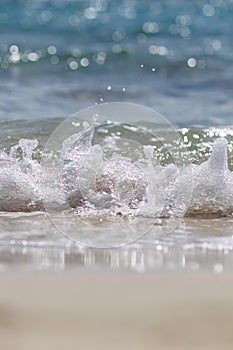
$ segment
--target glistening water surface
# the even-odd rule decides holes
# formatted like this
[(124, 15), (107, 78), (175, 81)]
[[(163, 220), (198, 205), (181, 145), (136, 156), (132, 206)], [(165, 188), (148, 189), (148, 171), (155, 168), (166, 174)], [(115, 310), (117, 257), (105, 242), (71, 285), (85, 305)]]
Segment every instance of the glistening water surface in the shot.
[[(232, 147), (233, 143), (232, 110), (232, 64), (233, 60), (232, 29), (233, 2), (220, 0), (180, 1), (114, 1), (106, 0), (76, 1), (51, 0), (21, 1), (5, 0), (0, 2), (0, 142), (1, 156), (1, 222), (0, 235), (1, 252), (0, 257), (2, 269), (12, 268), (35, 269), (62, 269), (73, 266), (106, 267), (133, 269), (141, 272), (150, 269), (164, 268), (173, 269), (206, 269), (217, 272), (232, 269), (232, 176), (227, 167), (232, 170)], [(165, 116), (179, 131), (184, 143), (183, 157), (191, 162), (195, 173), (193, 199), (187, 213), (188, 217), (182, 220), (179, 228), (172, 234), (159, 233), (159, 225), (140, 241), (119, 250), (95, 250), (76, 246), (58, 233), (42, 211), (24, 213), (20, 210), (42, 210), (38, 185), (37, 171), (40, 167), (41, 153), (50, 135), (65, 117), (84, 107), (111, 101), (128, 101), (154, 108)], [(24, 141), (19, 144), (20, 139), (32, 139), (31, 148), (38, 139), (38, 145), (33, 152), (33, 157), (22, 162), (22, 148)], [(62, 225), (70, 223), (69, 213), (65, 212), (57, 219)], [(218, 137), (227, 139), (228, 144), (222, 139), (214, 144)], [(130, 188), (134, 190), (135, 178), (133, 184), (128, 182)], [(173, 176), (172, 181), (176, 178), (170, 169), (167, 173)], [(108, 195), (112, 191), (104, 186)], [(11, 148), (16, 145), (11, 154), (9, 158)]]
[[(163, 165), (158, 166), (156, 162), (152, 165), (150, 158), (143, 164), (144, 173), (147, 170), (147, 179), (151, 177), (153, 186), (149, 186), (150, 192), (140, 196), (138, 190), (144, 191), (144, 187), (137, 187), (143, 179), (140, 173), (130, 172), (126, 185), (133, 181), (133, 187), (128, 187), (127, 198), (122, 188), (121, 177), (117, 177), (111, 172), (103, 173), (104, 177), (98, 177), (98, 186), (85, 197), (86, 193), (81, 191), (83, 198), (76, 192), (78, 186), (73, 193), (74, 169), (81, 174), (87, 167), (88, 171), (95, 169), (94, 163), (97, 155), (88, 129), (84, 129), (75, 139), (80, 142), (78, 152), (73, 155), (68, 148), (63, 157), (72, 159), (65, 164), (66, 174), (61, 184), (52, 182), (53, 191), (51, 192), (49, 177), (41, 189), (41, 168), (40, 163), (43, 152), (42, 146), (38, 147), (35, 139), (21, 139), (18, 144), (10, 147), (12, 139), (1, 139), (6, 148), (1, 153), (1, 168), (0, 175), (2, 213), (1, 214), (1, 266), (3, 270), (8, 268), (28, 270), (79, 268), (81, 267), (123, 269), (141, 272), (160, 269), (210, 270), (216, 272), (220, 272), (231, 269), (233, 240), (232, 235), (232, 219), (233, 205), (231, 192), (232, 188), (232, 175), (227, 163), (231, 164), (231, 157), (227, 157), (227, 151), (231, 155), (232, 139), (231, 128), (210, 128), (206, 130), (192, 130), (183, 128), (178, 130), (184, 141), (182, 155), (188, 157), (192, 164), (183, 170), (172, 167), (164, 161)], [(92, 241), (106, 243), (115, 235), (119, 238), (122, 233), (119, 227), (125, 227), (129, 236), (133, 234), (130, 216), (140, 217), (140, 224), (135, 228), (150, 229), (148, 233), (136, 242), (118, 249), (93, 249), (78, 245), (64, 236), (62, 232), (76, 234), (71, 236), (79, 241), (92, 245)], [(184, 219), (179, 219), (179, 225), (175, 231), (164, 229), (164, 222), (176, 212), (171, 195), (176, 187), (178, 178), (181, 183), (181, 194), (187, 177), (194, 173), (193, 182), (194, 191)], [(114, 128), (106, 128), (104, 135), (112, 140), (119, 140), (119, 125), (114, 132)], [(49, 192), (49, 203), (55, 202), (55, 212), (45, 213), (43, 207), (43, 199), (47, 197)], [(111, 165), (120, 175), (124, 168), (119, 162), (124, 162), (123, 158), (113, 158)], [(13, 124), (18, 136), (23, 133), (25, 123), (19, 122)], [(90, 135), (90, 146), (82, 148), (83, 135)], [(98, 148), (98, 163), (103, 162), (100, 169), (104, 170), (104, 158)], [(152, 157), (156, 160), (159, 155), (155, 147)], [(161, 182), (161, 174), (167, 176), (168, 182)], [(41, 132), (40, 145), (47, 136)], [(164, 208), (168, 203), (170, 212), (164, 214)], [(102, 227), (108, 230), (99, 237)], [(67, 194), (65, 198), (59, 195), (61, 190)], [(158, 189), (166, 195), (158, 197)], [(130, 163), (135, 167), (141, 165), (136, 162)], [(63, 207), (68, 199), (70, 207)], [(132, 207), (132, 197), (137, 199)], [(91, 188), (94, 183), (88, 182)], [(141, 142), (146, 138), (143, 134)], [(79, 181), (76, 185), (84, 184)], [(96, 232), (96, 227), (101, 230)], [(124, 128), (120, 131), (124, 134)]]
[(232, 25), (233, 4), (231, 0), (191, 1), (152, 1), (127, 0), (114, 1), (106, 0), (76, 1), (37, 0), (31, 1), (0, 1), (0, 90), (1, 94), (0, 115), (3, 120), (27, 118), (31, 120), (69, 115), (84, 107), (103, 101), (127, 101), (139, 103), (154, 108), (167, 117), (172, 124), (226, 125), (232, 123), (232, 60), (233, 56), (232, 37)]
[[(233, 261), (232, 247), (233, 243), (232, 236), (233, 222), (232, 218), (212, 219), (184, 219), (179, 229), (173, 235), (160, 235), (156, 229), (156, 235), (152, 230), (150, 234), (138, 242), (120, 249), (90, 249), (79, 247), (59, 234), (44, 213), (1, 213), (0, 267), (1, 271), (61, 271), (86, 269), (118, 271), (131, 271), (142, 273), (149, 271), (208, 271), (216, 273), (231, 272)], [(64, 222), (66, 216), (61, 216), (60, 221)]]

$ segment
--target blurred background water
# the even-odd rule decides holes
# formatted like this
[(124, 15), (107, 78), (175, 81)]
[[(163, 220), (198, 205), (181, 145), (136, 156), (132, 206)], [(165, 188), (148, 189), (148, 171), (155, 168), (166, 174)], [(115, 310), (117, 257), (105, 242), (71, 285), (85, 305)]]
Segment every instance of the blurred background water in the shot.
[(233, 1), (213, 0), (207, 1), (167, 0), (163, 1), (115, 0), (68, 1), (62, 0), (1, 0), (0, 5), (0, 121), (20, 119), (31, 121), (45, 120), (40, 129), (52, 118), (64, 117), (83, 108), (97, 103), (113, 101), (128, 101), (154, 108), (165, 116), (172, 123), (179, 126), (200, 125), (232, 125), (233, 65), (233, 47), (232, 42), (233, 20)]

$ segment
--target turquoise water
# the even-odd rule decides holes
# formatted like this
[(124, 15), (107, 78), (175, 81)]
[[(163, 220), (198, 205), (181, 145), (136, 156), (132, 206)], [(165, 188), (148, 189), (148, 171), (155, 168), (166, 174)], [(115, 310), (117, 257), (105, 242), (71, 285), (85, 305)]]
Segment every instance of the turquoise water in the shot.
[(96, 0), (88, 1), (58, 1), (54, 0), (18, 1), (0, 2), (0, 116), (2, 120), (15, 119), (37, 120), (58, 117), (64, 117), (82, 108), (98, 103), (112, 101), (125, 101), (136, 102), (156, 109), (172, 123), (180, 126), (196, 124), (201, 125), (224, 125), (232, 123), (232, 71), (233, 54), (232, 37), (232, 29), (233, 2), (220, 0), (204, 1), (121, 1)]

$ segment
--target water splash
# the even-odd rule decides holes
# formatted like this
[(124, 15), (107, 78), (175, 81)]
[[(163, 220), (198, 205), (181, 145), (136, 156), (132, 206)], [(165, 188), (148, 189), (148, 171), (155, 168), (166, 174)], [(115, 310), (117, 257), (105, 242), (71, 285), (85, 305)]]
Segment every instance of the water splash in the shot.
[(192, 169), (194, 177), (193, 192), (192, 199), (188, 211), (188, 215), (199, 215), (203, 216), (214, 215), (230, 215), (233, 211), (233, 174), (228, 168), (227, 145), (227, 140), (224, 138), (218, 138), (213, 144), (212, 154), (207, 161), (198, 166), (192, 166)]
[(40, 165), (37, 161), (32, 159), (33, 151), (37, 146), (38, 144), (37, 140), (29, 140), (21, 139), (18, 144), (12, 147), (8, 156), (4, 151), (1, 151), (0, 158), (0, 211), (26, 211), (39, 210), (43, 208), (39, 185), (40, 169)]
[[(233, 175), (228, 167), (227, 142), (226, 138), (217, 138), (213, 144), (211, 157), (200, 165), (193, 164), (184, 168), (178, 168), (175, 164), (161, 165), (155, 160), (155, 147), (148, 145), (142, 147), (142, 157), (137, 156), (133, 159), (120, 149), (120, 154), (106, 152), (106, 145), (93, 144), (95, 129), (92, 125), (84, 124), (84, 130), (65, 140), (61, 152), (63, 161), (62, 170), (53, 164), (48, 164), (48, 167), (42, 167), (39, 160), (34, 155), (38, 145), (37, 140), (22, 139), (10, 150), (9, 154), (2, 150), (0, 154), (0, 211), (23, 211), (44, 210), (43, 201), (50, 202), (54, 210), (69, 209), (75, 210), (79, 214), (93, 214), (102, 211), (106, 213), (157, 217), (182, 216), (187, 209), (186, 216), (224, 216), (233, 214)], [(189, 179), (193, 178), (193, 190), (191, 200), (187, 206), (186, 189), (190, 184)], [(116, 143), (112, 135), (108, 148), (114, 150), (114, 146), (127, 148), (135, 145)]]

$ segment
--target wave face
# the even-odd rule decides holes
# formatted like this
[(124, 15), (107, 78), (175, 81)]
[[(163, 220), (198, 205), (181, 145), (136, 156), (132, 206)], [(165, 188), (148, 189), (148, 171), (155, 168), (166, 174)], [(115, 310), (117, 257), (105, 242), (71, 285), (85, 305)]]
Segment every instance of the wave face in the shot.
[[(231, 159), (227, 151), (232, 149), (232, 128), (222, 129), (195, 130), (181, 129), (180, 133), (183, 138), (185, 147), (182, 156), (190, 159), (191, 163), (185, 167), (180, 168), (166, 158), (159, 162), (156, 147), (148, 145), (142, 146), (141, 153), (135, 152), (135, 144), (127, 144), (119, 142), (119, 127), (114, 134), (113, 128), (107, 137), (108, 149), (101, 144), (95, 143), (99, 136), (98, 129), (85, 125), (86, 129), (63, 142), (63, 147), (61, 151), (62, 165), (46, 164), (40, 162), (43, 155), (36, 139), (22, 139), (16, 144), (0, 152), (0, 211), (71, 210), (80, 215), (110, 214), (115, 215), (130, 215), (150, 217), (189, 216), (227, 216), (233, 214), (233, 174), (228, 165)], [(108, 151), (112, 149), (121, 150), (116, 154)], [(134, 152), (130, 153), (130, 147), (134, 148)], [(100, 129), (99, 134), (104, 132)]]

